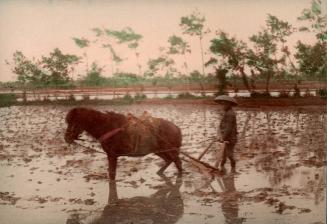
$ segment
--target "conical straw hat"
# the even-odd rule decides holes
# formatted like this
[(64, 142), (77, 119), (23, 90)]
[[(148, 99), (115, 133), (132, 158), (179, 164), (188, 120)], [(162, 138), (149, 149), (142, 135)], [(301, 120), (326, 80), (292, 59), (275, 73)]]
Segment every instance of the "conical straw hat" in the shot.
[(237, 101), (233, 98), (226, 95), (221, 95), (217, 96), (214, 100), (215, 102), (226, 101), (233, 103), (234, 105), (238, 105)]

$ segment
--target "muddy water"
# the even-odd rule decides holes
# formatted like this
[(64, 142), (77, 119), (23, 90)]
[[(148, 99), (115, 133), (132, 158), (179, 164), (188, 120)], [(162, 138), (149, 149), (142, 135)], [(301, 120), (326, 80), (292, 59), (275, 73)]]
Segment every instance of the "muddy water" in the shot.
[[(48, 106), (44, 107), (13, 107), (0, 109), (0, 223), (7, 224), (65, 223), (69, 224), (122, 223), (277, 223), (326, 223), (326, 136), (327, 130), (326, 113), (315, 111), (310, 112), (294, 110), (237, 110), (239, 140), (236, 150), (237, 174), (229, 173), (229, 162), (224, 175), (212, 176), (208, 170), (197, 167), (193, 164), (184, 162), (185, 175), (178, 179), (175, 174), (176, 170), (174, 166), (169, 167), (165, 176), (161, 177), (155, 174), (162, 164), (161, 159), (151, 155), (141, 158), (120, 157), (116, 183), (109, 183), (106, 179), (107, 160), (104, 154), (94, 152), (85, 147), (99, 149), (99, 145), (86, 135), (81, 137), (88, 141), (78, 142), (82, 145), (68, 145), (62, 140), (65, 127), (64, 118), (70, 107)], [(170, 105), (150, 106), (134, 106), (107, 106), (95, 107), (100, 110), (112, 110), (125, 113), (131, 112), (139, 116), (145, 109), (154, 116), (166, 118), (174, 122), (181, 127), (183, 134), (183, 151), (196, 157), (211, 141), (205, 141), (215, 135), (217, 124), (222, 114), (218, 107), (205, 105), (196, 107), (190, 105), (174, 106)], [(203, 160), (211, 164), (215, 163), (214, 154), (222, 148), (218, 142)]]

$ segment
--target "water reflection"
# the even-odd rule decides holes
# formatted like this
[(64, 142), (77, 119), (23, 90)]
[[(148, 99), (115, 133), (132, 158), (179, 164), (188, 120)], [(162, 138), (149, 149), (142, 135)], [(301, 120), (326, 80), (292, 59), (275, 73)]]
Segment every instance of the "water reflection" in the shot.
[(222, 194), (221, 209), (223, 214), (225, 218), (225, 223), (228, 224), (240, 224), (244, 222), (246, 218), (239, 217), (239, 203), (240, 195), (237, 191), (235, 187), (235, 174), (231, 173), (220, 177), (219, 175), (216, 179), (223, 192)]
[[(32, 215), (26, 215), (25, 211), (32, 212), (40, 212), (31, 201), (24, 200), (32, 195), (45, 196), (53, 192), (51, 196), (61, 197), (63, 205), (49, 201), (43, 204), (48, 220), (51, 213), (50, 208), (57, 211), (63, 209), (63, 215), (67, 224), (92, 223), (193, 223), (225, 223), (242, 223), (241, 217), (246, 217), (248, 222), (267, 223), (262, 211), (266, 211), (273, 220), (281, 219), (283, 223), (297, 223), (302, 217), (308, 217), (307, 223), (317, 223), (324, 220), (326, 196), (326, 170), (327, 118), (325, 110), (312, 111), (288, 109), (279, 110), (275, 109), (264, 110), (236, 109), (239, 126), (239, 144), (235, 154), (238, 161), (238, 176), (232, 178), (228, 175), (219, 179), (223, 190), (219, 190), (218, 181), (210, 182), (216, 192), (207, 192), (208, 189), (196, 191), (194, 189), (203, 184), (203, 174), (197, 171), (193, 172), (190, 164), (184, 162), (184, 169), (189, 172), (183, 180), (184, 203), (180, 197), (178, 181), (173, 180), (175, 187), (163, 182), (158, 185), (155, 173), (159, 159), (155, 157), (144, 158), (145, 163), (137, 163), (128, 157), (124, 162), (126, 166), (121, 166), (120, 174), (122, 181), (117, 183), (118, 188), (111, 186), (108, 205), (106, 197), (102, 202), (100, 192), (107, 194), (107, 184), (103, 190), (102, 180), (84, 181), (82, 177), (90, 172), (103, 173), (104, 162), (100, 156), (91, 156), (79, 153), (86, 149), (79, 147), (69, 148), (63, 143), (61, 133), (65, 114), (69, 108), (63, 107), (12, 107), (0, 109), (1, 118), (0, 123), (4, 128), (0, 135), (3, 147), (1, 164), (6, 175), (2, 175), (1, 192), (11, 191), (23, 199), (17, 202), (26, 205), (27, 210), (6, 206), (5, 209), (11, 209), (12, 213), (25, 215), (10, 216), (8, 212), (3, 212), (2, 221), (13, 223), (22, 223), (18, 217), (24, 217), (26, 223), (36, 223)], [(210, 143), (209, 138), (216, 135), (218, 122), (221, 118), (220, 108), (214, 106), (178, 105), (150, 106), (134, 105), (132, 106), (96, 106), (100, 110), (114, 110), (118, 112), (141, 114), (146, 110), (155, 116), (165, 118), (177, 123), (181, 127), (183, 134), (183, 150), (196, 157)], [(297, 206), (293, 210), (289, 209), (283, 216), (272, 212), (279, 202)], [(214, 146), (202, 160), (214, 165)], [(140, 175), (149, 182), (132, 187), (129, 182), (138, 179)], [(64, 166), (68, 160), (86, 161), (73, 167)], [(84, 204), (84, 201), (90, 202), (89, 187), (93, 188), (95, 204)], [(28, 192), (12, 186), (19, 186), (23, 182), (30, 188)], [(36, 171), (32, 172), (36, 168), (51, 172), (52, 176)], [(82, 204), (70, 202), (70, 198), (81, 198)], [(16, 168), (23, 170), (17, 173), (27, 173), (23, 178), (17, 174)], [(138, 171), (135, 173), (129, 170), (134, 163)], [(147, 197), (134, 197), (139, 192), (145, 193)], [(66, 212), (74, 213), (68, 220)], [(301, 212), (307, 207), (311, 212)], [(73, 193), (67, 191), (67, 189), (75, 189)], [(43, 184), (37, 184), (38, 178)], [(121, 193), (128, 192), (129, 197)], [(146, 192), (150, 186), (151, 193)], [(53, 213), (52, 219), (58, 213)], [(131, 214), (135, 219), (125, 214)], [(261, 209), (255, 209), (259, 205)]]
[(159, 188), (157, 192), (148, 197), (141, 196), (130, 198), (125, 198), (119, 199), (117, 191), (116, 182), (109, 182), (109, 194), (108, 203), (103, 210), (101, 216), (95, 220), (94, 220), (89, 224), (116, 223), (166, 223), (170, 223), (168, 224), (176, 223), (184, 213), (184, 204), (180, 192), (180, 188), (182, 184), (182, 178), (177, 178), (174, 184), (166, 176), (162, 176), (165, 183), (157, 188)]

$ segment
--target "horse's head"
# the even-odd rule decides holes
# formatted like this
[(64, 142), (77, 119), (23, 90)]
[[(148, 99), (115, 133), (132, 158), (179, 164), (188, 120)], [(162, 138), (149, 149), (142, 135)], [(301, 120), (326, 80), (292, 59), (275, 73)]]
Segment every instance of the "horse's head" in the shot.
[(73, 108), (75, 109), (70, 110), (66, 116), (66, 119), (65, 119), (68, 126), (67, 127), (65, 135), (65, 141), (70, 144), (74, 142), (74, 140), (78, 139), (79, 135), (83, 132), (83, 130), (80, 125), (77, 118), (78, 118), (78, 108)]

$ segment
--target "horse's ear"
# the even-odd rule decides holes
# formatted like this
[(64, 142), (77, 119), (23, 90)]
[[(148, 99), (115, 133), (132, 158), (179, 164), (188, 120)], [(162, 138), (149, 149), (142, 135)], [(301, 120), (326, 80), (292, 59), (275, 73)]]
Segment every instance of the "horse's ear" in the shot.
[(77, 111), (77, 108), (74, 108), (70, 110), (66, 116), (66, 123), (71, 123), (73, 119), (76, 115)]

